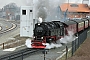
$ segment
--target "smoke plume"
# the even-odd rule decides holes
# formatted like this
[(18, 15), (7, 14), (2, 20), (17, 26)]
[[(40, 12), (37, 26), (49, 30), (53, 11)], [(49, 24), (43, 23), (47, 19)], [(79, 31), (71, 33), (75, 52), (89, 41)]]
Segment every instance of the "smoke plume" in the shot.
[(53, 1), (55, 0), (38, 0), (36, 4), (35, 3), (36, 13), (37, 20), (40, 16), (44, 22), (45, 21), (47, 20), (48, 21), (56, 19), (60, 19), (61, 11), (59, 6), (61, 6), (59, 5), (65, 1), (65, 0), (62, 1), (58, 0)]
[(36, 12), (35, 10), (36, 15), (36, 19), (40, 18), (38, 17), (42, 18), (43, 21), (49, 21), (54, 20), (58, 20), (62, 21), (63, 17), (62, 16), (62, 12), (60, 8), (60, 4), (65, 3), (65, 2), (68, 3), (73, 3), (71, 2), (76, 3), (77, 2), (78, 3), (82, 1), (80, 0), (81, 1), (75, 0), (71, 1), (73, 0), (26, 0), (27, 4), (26, 2), (26, 5), (34, 5)]
[(38, 2), (36, 4), (36, 11), (37, 9), (36, 13), (37, 12), (36, 16), (37, 16), (38, 19), (39, 17), (42, 18), (42, 19), (44, 22), (47, 16), (47, 5), (46, 7), (47, 0), (38, 0)]

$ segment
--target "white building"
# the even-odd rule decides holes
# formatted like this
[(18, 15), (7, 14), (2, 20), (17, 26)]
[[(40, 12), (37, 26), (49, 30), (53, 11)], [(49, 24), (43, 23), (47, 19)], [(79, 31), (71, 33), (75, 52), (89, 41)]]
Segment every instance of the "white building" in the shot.
[(35, 8), (34, 10), (33, 6), (23, 6), (22, 5), (21, 10), (20, 14), (21, 12), (20, 17), (20, 36), (23, 37), (32, 37), (33, 36), (33, 32), (35, 21)]

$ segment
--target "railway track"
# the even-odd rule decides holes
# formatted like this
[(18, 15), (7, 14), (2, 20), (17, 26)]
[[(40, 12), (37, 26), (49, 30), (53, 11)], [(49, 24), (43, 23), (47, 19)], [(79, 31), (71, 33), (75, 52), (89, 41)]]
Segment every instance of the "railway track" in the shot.
[[(12, 23), (12, 27), (9, 28), (5, 30), (1, 31), (0, 30), (0, 34), (2, 34), (10, 31), (17, 27), (17, 25)], [(2, 29), (2, 28), (1, 27), (1, 29)]]
[(35, 53), (35, 52), (42, 51), (39, 49), (32, 49), (27, 48), (20, 50), (16, 52), (11, 53), (0, 56), (0, 60), (24, 60), (22, 59), (26, 57), (24, 56), (29, 56)]

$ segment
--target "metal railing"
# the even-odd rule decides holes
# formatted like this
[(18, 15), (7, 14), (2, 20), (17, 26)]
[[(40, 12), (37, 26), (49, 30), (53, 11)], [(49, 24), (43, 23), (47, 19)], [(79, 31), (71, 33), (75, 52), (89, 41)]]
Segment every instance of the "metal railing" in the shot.
[(82, 31), (82, 32), (78, 34), (78, 38), (73, 41), (72, 42), (72, 57), (74, 53), (85, 40), (86, 40), (87, 36), (87, 31), (89, 30), (86, 30)]

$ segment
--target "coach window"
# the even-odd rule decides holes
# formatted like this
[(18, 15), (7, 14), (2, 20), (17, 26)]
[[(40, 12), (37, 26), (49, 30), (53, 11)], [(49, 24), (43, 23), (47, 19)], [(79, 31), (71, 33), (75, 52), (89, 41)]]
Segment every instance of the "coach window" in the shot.
[(26, 15), (26, 10), (22, 10), (22, 15)]
[(82, 27), (82, 23), (80, 23), (80, 29)]
[(86, 21), (86, 25), (88, 25), (88, 21)]
[(84, 22), (82, 22), (82, 28), (84, 26)]
[(81, 23), (79, 23), (78, 27), (80, 28)]

